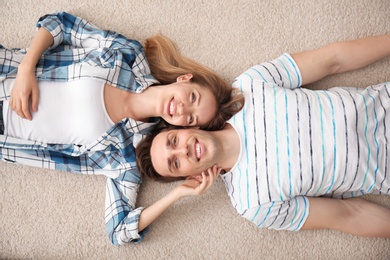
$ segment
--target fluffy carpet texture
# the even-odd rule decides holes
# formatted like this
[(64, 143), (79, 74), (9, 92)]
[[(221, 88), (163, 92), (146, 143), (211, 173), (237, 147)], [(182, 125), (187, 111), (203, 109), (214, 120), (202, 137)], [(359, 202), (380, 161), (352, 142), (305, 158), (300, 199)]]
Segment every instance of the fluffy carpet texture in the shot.
[[(177, 203), (152, 224), (149, 232), (141, 243), (118, 247), (111, 245), (106, 235), (104, 220), (105, 176), (81, 176), (66, 172), (52, 171), (0, 162), (0, 259), (355, 259), (390, 259), (390, 239), (364, 238), (327, 230), (292, 232), (260, 230), (237, 214), (231, 205), (223, 184), (220, 178), (207, 194), (194, 198), (187, 198)], [(390, 2), (386, 0), (241, 0), (188, 0), (176, 1), (150, 0), (146, 1), (122, 0), (105, 1), (93, 0), (74, 1), (22, 0), (17, 1), (1, 0), (0, 43), (7, 47), (27, 47), (35, 31), (35, 23), (41, 15), (59, 11), (66, 11), (85, 18), (101, 28), (115, 30), (131, 38), (142, 40), (149, 36), (160, 32), (173, 39), (184, 54), (195, 59), (213, 69), (230, 81), (252, 65), (276, 57), (284, 52), (292, 53), (307, 49), (316, 48), (331, 42), (378, 34), (390, 33)], [(361, 70), (327, 78), (308, 87), (320, 89), (336, 86), (356, 86), (361, 87), (390, 80), (390, 59), (385, 59)], [(141, 187), (138, 204), (146, 207), (171, 190), (176, 184), (162, 184), (146, 181)], [(390, 207), (390, 196), (366, 196), (365, 198)]]

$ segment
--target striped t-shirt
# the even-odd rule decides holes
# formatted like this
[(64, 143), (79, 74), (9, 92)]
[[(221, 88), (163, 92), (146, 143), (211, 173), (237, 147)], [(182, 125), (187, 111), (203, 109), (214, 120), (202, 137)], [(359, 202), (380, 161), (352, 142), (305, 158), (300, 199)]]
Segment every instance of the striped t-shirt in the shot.
[(387, 129), (390, 125), (390, 82), (366, 88), (333, 88), (326, 90), (312, 90), (301, 88), (301, 75), (298, 67), (290, 55), (285, 54), (277, 59), (253, 67), (238, 77), (234, 83), (234, 87), (240, 88), (245, 96), (245, 107), (229, 121), (239, 135), (241, 146), (240, 156), (232, 170), (222, 176), (233, 205), (240, 214), (260, 227), (275, 229), (298, 230), (302, 227), (309, 213), (309, 196), (324, 196), (338, 198), (345, 198), (358, 196), (368, 193), (390, 193), (390, 178), (388, 172), (388, 160), (390, 133)]

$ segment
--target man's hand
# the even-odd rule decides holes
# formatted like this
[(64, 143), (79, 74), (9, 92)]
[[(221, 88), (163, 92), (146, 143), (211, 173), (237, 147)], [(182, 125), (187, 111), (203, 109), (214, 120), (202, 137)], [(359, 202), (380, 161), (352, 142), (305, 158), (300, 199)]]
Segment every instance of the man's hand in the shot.
[(16, 112), (20, 117), (25, 119), (32, 120), (30, 108), (30, 98), (31, 100), (31, 108), (33, 112), (36, 112), (38, 108), (39, 92), (38, 84), (35, 75), (34, 71), (23, 72), (23, 70), (19, 70), (11, 92), (11, 97), (9, 102), (10, 108)]

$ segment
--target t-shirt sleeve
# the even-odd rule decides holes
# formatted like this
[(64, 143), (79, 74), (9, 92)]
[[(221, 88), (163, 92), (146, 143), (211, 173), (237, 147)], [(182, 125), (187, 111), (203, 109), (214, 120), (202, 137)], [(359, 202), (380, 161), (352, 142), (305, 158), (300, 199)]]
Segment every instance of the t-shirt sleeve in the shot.
[(278, 230), (282, 230), (297, 231), (301, 229), (307, 218), (309, 213), (309, 202), (307, 198), (303, 196), (298, 196), (289, 200), (281, 201), (276, 201), (268, 203), (262, 204), (259, 206), (253, 207), (245, 211), (245, 212), (241, 215), (255, 224), (259, 227)]
[(294, 89), (300, 87), (302, 83), (301, 74), (297, 65), (294, 60), (289, 54), (286, 53), (274, 60), (256, 65), (249, 69), (237, 78), (249, 78), (253, 80), (258, 80), (262, 81), (266, 83), (275, 84), (281, 87), (290, 89)]

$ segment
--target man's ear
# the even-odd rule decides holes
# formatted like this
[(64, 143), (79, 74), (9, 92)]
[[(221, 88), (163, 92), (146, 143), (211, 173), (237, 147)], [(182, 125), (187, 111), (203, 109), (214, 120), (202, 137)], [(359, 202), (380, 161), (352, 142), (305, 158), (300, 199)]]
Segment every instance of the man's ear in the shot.
[(184, 74), (186, 75), (182, 75), (178, 77), (177, 78), (177, 82), (186, 81), (190, 80), (193, 76), (192, 74)]

